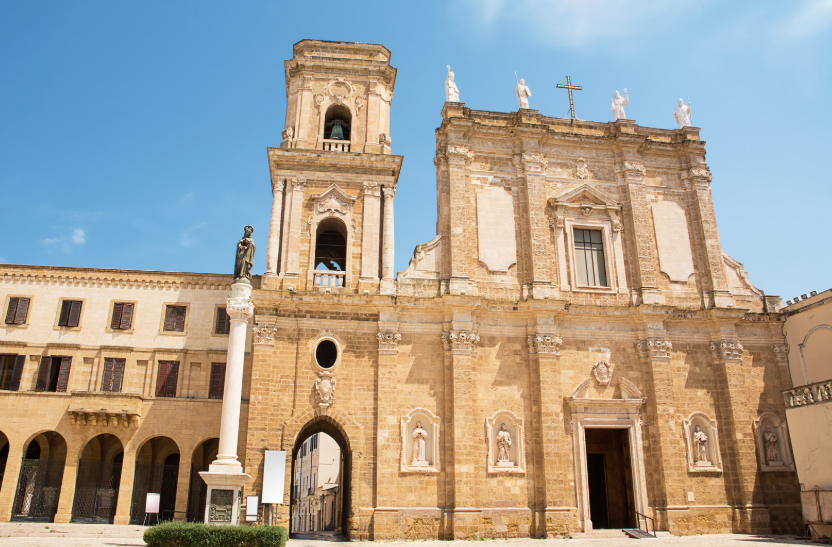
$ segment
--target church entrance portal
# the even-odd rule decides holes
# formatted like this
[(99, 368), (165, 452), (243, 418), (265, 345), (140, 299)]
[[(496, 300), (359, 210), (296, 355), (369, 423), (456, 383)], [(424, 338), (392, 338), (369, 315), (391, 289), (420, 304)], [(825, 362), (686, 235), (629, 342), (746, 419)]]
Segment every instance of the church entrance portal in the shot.
[(587, 476), (590, 518), (594, 529), (617, 528), (632, 528), (636, 523), (634, 507), (632, 468), (630, 457), (629, 441), (625, 429), (588, 429), (585, 432), (587, 467)]
[(348, 444), (341, 431), (323, 418), (306, 425), (298, 436), (292, 454), (290, 501), (290, 534), (314, 534), (315, 539), (326, 539), (341, 540), (348, 532), (347, 518), (350, 499), (350, 454)]

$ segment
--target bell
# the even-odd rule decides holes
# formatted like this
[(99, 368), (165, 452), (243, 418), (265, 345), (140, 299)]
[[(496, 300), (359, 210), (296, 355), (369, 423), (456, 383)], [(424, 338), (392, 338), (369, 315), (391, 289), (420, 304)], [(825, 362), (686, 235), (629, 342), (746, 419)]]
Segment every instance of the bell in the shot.
[(336, 122), (331, 132), (330, 139), (345, 140), (343, 130), (340, 124), (340, 122)]

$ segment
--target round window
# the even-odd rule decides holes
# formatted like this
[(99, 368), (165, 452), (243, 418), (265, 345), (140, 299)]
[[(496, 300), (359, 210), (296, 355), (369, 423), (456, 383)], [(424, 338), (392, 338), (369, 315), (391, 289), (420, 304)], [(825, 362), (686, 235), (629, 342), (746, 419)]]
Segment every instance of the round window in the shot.
[(317, 346), (315, 352), (316, 362), (321, 368), (328, 369), (332, 368), (336, 363), (338, 355), (338, 350), (336, 344), (331, 340), (322, 340)]

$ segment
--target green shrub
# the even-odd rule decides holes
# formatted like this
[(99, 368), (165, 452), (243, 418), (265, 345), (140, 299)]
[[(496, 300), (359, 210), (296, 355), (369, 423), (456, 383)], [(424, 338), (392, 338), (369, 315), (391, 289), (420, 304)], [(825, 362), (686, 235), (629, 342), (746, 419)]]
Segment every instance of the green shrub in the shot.
[(260, 526), (221, 526), (207, 525), (200, 523), (184, 523), (168, 522), (150, 528), (145, 531), (143, 538), (148, 547), (285, 547), (287, 539), (287, 530), (282, 527)]

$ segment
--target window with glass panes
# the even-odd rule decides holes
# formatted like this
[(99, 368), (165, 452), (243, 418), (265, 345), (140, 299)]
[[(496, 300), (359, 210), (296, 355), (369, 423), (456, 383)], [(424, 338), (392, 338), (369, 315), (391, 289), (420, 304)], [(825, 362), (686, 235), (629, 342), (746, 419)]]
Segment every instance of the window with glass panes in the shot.
[(608, 287), (601, 230), (574, 228), (575, 256), (575, 265), (577, 282), (579, 286), (601, 287)]

